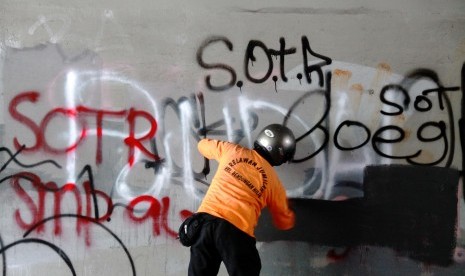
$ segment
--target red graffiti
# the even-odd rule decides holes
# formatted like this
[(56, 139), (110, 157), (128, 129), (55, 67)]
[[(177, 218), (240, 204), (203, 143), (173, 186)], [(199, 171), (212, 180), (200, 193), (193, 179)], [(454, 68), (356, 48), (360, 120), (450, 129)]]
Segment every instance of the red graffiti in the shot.
[[(102, 153), (102, 138), (103, 134), (102, 127), (102, 122), (105, 117), (110, 117), (125, 118), (129, 126), (129, 132), (124, 141), (128, 148), (128, 163), (133, 166), (135, 150), (139, 150), (148, 157), (154, 160), (159, 160), (161, 159), (144, 146), (144, 143), (155, 137), (157, 129), (157, 121), (148, 112), (134, 109), (115, 111), (93, 109), (83, 106), (78, 106), (75, 108), (65, 108), (61, 107), (53, 109), (46, 114), (39, 124), (27, 116), (18, 111), (18, 106), (25, 102), (37, 103), (40, 96), (39, 92), (33, 91), (28, 91), (19, 94), (10, 101), (9, 108), (9, 112), (12, 118), (16, 120), (28, 128), (34, 135), (35, 141), (33, 145), (28, 145), (23, 149), (23, 153), (34, 152), (41, 150), (47, 153), (56, 154), (64, 154), (75, 151), (83, 142), (87, 136), (88, 128), (87, 120), (94, 119), (97, 125), (97, 138), (96, 165), (101, 164), (103, 160)], [(75, 139), (74, 143), (64, 148), (57, 148), (50, 145), (45, 136), (46, 131), (52, 120), (59, 116), (64, 116), (69, 119), (74, 120), (81, 130)], [(141, 137), (136, 137), (135, 129), (137, 124), (140, 119), (144, 119), (149, 123), (150, 127), (149, 131)], [(20, 149), (23, 144), (17, 137), (13, 137), (13, 142), (16, 149)]]
[[(127, 216), (135, 222), (141, 223), (149, 219), (152, 221), (152, 230), (154, 236), (160, 235), (161, 231), (160, 232), (161, 227), (169, 236), (173, 237), (177, 237), (177, 232), (171, 229), (168, 225), (168, 212), (170, 204), (170, 199), (167, 197), (163, 197), (161, 203), (153, 197), (148, 195), (142, 195), (132, 200), (129, 205), (127, 209)], [(142, 216), (138, 216), (137, 205), (142, 203), (148, 204), (151, 207), (147, 208), (144, 208), (145, 212)]]
[[(89, 220), (82, 218), (91, 218), (98, 222), (102, 222), (109, 221), (115, 206), (110, 198), (106, 193), (92, 188), (93, 187), (89, 181), (83, 182), (84, 194), (76, 184), (72, 183), (67, 183), (59, 188), (55, 182), (42, 183), (41, 178), (31, 172), (23, 172), (12, 176), (10, 182), (14, 190), (20, 199), (25, 203), (28, 214), (24, 215), (25, 209), (16, 209), (14, 217), (19, 227), (24, 230), (28, 230), (38, 225), (35, 229), (39, 234), (45, 231), (45, 224), (38, 224), (48, 217), (53, 218), (54, 222), (53, 234), (59, 237), (62, 233), (62, 224), (60, 216), (64, 214), (62, 210), (62, 205), (64, 200), (72, 200), (77, 204), (73, 214), (76, 215), (76, 231), (79, 237), (84, 232), (86, 245), (91, 246), (91, 240)], [(160, 201), (149, 195), (142, 195), (131, 200), (126, 208), (125, 213), (130, 220), (138, 224), (148, 221), (152, 222), (152, 230), (153, 236), (161, 235), (162, 232), (174, 238), (177, 237), (177, 231), (173, 230), (168, 224), (168, 217), (170, 205), (170, 199), (164, 196)], [(96, 218), (92, 218), (92, 211), (99, 207), (93, 205), (92, 200), (93, 195), (103, 201), (106, 206), (106, 213)], [(53, 214), (46, 214), (45, 208), (51, 193), (53, 200)], [(181, 220), (193, 213), (187, 210), (181, 210), (180, 214)], [(23, 187), (29, 183), (33, 189), (26, 189)], [(26, 221), (25, 217), (30, 217), (30, 221)], [(32, 191), (37, 191), (37, 197)]]
[[(90, 182), (86, 181), (83, 185), (85, 190), (86, 206), (85, 214), (83, 213), (82, 200), (81, 194), (78, 187), (74, 184), (68, 183), (60, 188), (54, 182), (42, 183), (40, 178), (35, 174), (28, 172), (24, 172), (14, 175), (11, 179), (11, 184), (14, 190), (19, 197), (26, 205), (30, 213), (31, 221), (26, 223), (19, 209), (16, 210), (14, 216), (17, 223), (22, 229), (27, 230), (33, 227), (37, 224), (45, 219), (46, 195), (49, 193), (53, 194), (53, 205), (54, 229), (54, 234), (58, 236), (62, 235), (62, 228), (60, 216), (62, 214), (62, 203), (63, 199), (66, 194), (72, 194), (76, 203), (76, 210), (74, 214), (81, 216), (91, 217), (92, 205), (90, 204), (91, 200), (91, 193)], [(37, 192), (38, 196), (38, 200), (35, 204), (33, 197), (22, 187), (21, 180), (27, 180)], [(95, 192), (96, 196), (104, 200), (108, 206), (112, 206), (112, 199), (102, 192), (97, 190)], [(76, 229), (79, 236), (82, 232), (83, 227), (88, 225), (88, 221), (77, 218)], [(89, 228), (85, 227), (85, 236), (86, 244), (90, 246), (90, 235)], [(107, 208), (107, 213), (96, 220), (98, 221), (104, 221), (110, 216), (110, 208)], [(44, 224), (40, 224), (36, 229), (37, 232), (44, 232)]]

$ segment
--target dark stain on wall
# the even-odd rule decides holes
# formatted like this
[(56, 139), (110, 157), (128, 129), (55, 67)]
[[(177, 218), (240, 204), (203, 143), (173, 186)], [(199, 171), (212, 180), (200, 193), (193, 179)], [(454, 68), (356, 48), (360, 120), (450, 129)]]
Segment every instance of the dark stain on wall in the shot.
[(273, 227), (269, 212), (265, 209), (256, 230), (257, 241), (274, 241), (278, 240), (297, 241), (304, 241), (317, 245), (341, 247), (348, 247), (366, 245), (392, 248), (400, 254), (425, 263), (443, 266), (451, 265), (456, 242), (457, 198), (459, 175), (459, 171), (451, 168), (393, 165), (367, 166), (364, 173), (364, 197), (339, 201), (333, 201), (309, 199), (290, 199), (290, 203), (296, 214), (296, 224), (293, 229), (286, 231), (280, 231)]

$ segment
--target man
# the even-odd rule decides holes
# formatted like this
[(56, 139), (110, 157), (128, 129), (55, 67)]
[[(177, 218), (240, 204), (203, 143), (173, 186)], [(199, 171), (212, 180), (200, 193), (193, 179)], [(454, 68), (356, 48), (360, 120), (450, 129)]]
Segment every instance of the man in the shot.
[(189, 265), (189, 275), (203, 276), (217, 275), (222, 261), (230, 275), (244, 275), (248, 276), (259, 275), (261, 268), (261, 263), (256, 244), (254, 233), (261, 211), (266, 205), (270, 209), (274, 224), (278, 229), (287, 230), (294, 226), (295, 216), (293, 211), (289, 208), (285, 190), (272, 166), (278, 166), (292, 159), (295, 152), (295, 139), (293, 133), (286, 127), (275, 123), (266, 127), (260, 132), (255, 141), (253, 150), (238, 145), (223, 141), (208, 139), (201, 140), (198, 144), (198, 151), (208, 159), (215, 159), (219, 163), (218, 168), (209, 188), (197, 212), (203, 217), (204, 222), (197, 241), (191, 246), (191, 257)]

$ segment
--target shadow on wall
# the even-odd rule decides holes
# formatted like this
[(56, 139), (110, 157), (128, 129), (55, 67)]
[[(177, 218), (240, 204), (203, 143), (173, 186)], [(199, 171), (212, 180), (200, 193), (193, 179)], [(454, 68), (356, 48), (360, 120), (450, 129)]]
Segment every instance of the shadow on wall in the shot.
[(288, 231), (280, 231), (272, 226), (269, 212), (265, 209), (259, 221), (259, 226), (256, 231), (257, 241), (275, 241), (279, 240), (298, 241), (304, 241), (313, 244), (340, 247), (347, 247), (365, 245), (389, 247), (415, 260), (447, 267), (453, 263), (453, 256), (456, 242), (457, 196), (459, 177), (459, 171), (448, 168), (395, 165), (385, 166), (370, 166), (365, 169), (364, 178), (364, 198), (350, 199), (343, 201), (332, 201), (308, 199), (290, 199), (291, 207), (295, 210), (297, 219), (295, 227)]

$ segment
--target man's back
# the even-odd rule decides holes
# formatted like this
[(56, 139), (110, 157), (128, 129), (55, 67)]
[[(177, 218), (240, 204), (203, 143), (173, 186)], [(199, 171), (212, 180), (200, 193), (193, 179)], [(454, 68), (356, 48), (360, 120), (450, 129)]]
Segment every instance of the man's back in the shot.
[(254, 238), (254, 230), (262, 209), (269, 204), (276, 226), (281, 229), (287, 229), (292, 227), (294, 223), (294, 217), (292, 211), (288, 210), (286, 194), (284, 189), (273, 167), (261, 156), (256, 151), (234, 144), (228, 142), (208, 139), (204, 139), (199, 142), (198, 147), (199, 151), (207, 158), (217, 160), (219, 164), (217, 171), (213, 179), (206, 195), (202, 202), (198, 212), (205, 212), (227, 220), (234, 225)]

